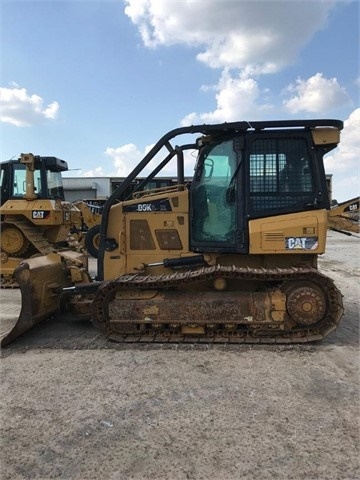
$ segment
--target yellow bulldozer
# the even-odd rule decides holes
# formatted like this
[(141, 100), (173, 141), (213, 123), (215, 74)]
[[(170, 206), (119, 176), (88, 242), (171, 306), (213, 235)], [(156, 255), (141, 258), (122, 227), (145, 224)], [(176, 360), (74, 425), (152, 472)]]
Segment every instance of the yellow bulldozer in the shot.
[(69, 169), (66, 162), (56, 157), (42, 157), (29, 154), (21, 154), (20, 158), (1, 163), (1, 205), (0, 209), (1, 217), (1, 262), (0, 266), (2, 287), (16, 286), (13, 276), (14, 269), (20, 264), (22, 260), (33, 256), (44, 255), (59, 250), (69, 249), (68, 240), (72, 231), (81, 225), (82, 217), (81, 212), (70, 203), (65, 201), (61, 173)]
[[(337, 328), (343, 313), (342, 295), (331, 279), (318, 271), (316, 258), (325, 251), (330, 206), (323, 162), (323, 156), (338, 145), (343, 124), (340, 120), (318, 119), (314, 120), (244, 121), (211, 125), (197, 125), (175, 129), (163, 136), (107, 200), (102, 213), (96, 280), (90, 277), (86, 264), (75, 251), (72, 260), (55, 252), (23, 261), (14, 272), (22, 294), (21, 311), (14, 313), (11, 328), (3, 335), (2, 344), (7, 343), (39, 321), (56, 313), (60, 306), (73, 315), (87, 316), (107, 338), (117, 341), (244, 343), (290, 343), (319, 341)], [(178, 166), (176, 185), (147, 191), (146, 185), (172, 161)], [(196, 150), (197, 158), (190, 187), (184, 184), (184, 151)], [(124, 192), (150, 163), (156, 167), (124, 201)]]
[(23, 154), (17, 159), (0, 163), (1, 179), (1, 241), (0, 245), (1, 257), (0, 269), (1, 277), (1, 288), (16, 287), (17, 283), (13, 276), (15, 268), (25, 259), (37, 255), (45, 255), (52, 252), (71, 248), (77, 250), (86, 249), (92, 256), (97, 257), (99, 242), (99, 233), (101, 218), (101, 207), (96, 206), (85, 200), (71, 203), (65, 200), (61, 173), (68, 170), (67, 162), (55, 157), (37, 156), (30, 154)]

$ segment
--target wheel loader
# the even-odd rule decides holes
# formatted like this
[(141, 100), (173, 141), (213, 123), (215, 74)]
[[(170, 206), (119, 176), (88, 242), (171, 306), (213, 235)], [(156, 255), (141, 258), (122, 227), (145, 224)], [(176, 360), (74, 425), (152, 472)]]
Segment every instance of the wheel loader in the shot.
[[(324, 253), (330, 207), (323, 161), (323, 156), (338, 145), (343, 124), (340, 120), (317, 119), (311, 120), (247, 121), (177, 128), (164, 135), (108, 199), (102, 213), (97, 277), (93, 280), (81, 258), (68, 259), (53, 253), (24, 261), (14, 272), (22, 293), (21, 312), (13, 312), (13, 326), (3, 335), (2, 344), (7, 343), (39, 321), (52, 315), (60, 308), (72, 314), (91, 318), (92, 322), (108, 339), (120, 342), (278, 343), (282, 344), (319, 341), (337, 328), (343, 313), (342, 296), (332, 279), (317, 271), (317, 257)], [(177, 182), (172, 186), (151, 190), (145, 186), (172, 162), (176, 162)], [(188, 152), (197, 156), (190, 188), (184, 184), (184, 156)], [(126, 200), (122, 200), (124, 192), (150, 163), (155, 166)]]
[(36, 255), (45, 255), (59, 249), (69, 248), (68, 240), (70, 232), (77, 226), (81, 226), (81, 212), (69, 202), (65, 202), (62, 181), (61, 172), (68, 170), (67, 162), (55, 157), (42, 157), (29, 154), (21, 154), (19, 159), (0, 163), (1, 171), (1, 262), (0, 266), (2, 287), (13, 287), (17, 285), (13, 276), (14, 269), (20, 264), (23, 259)]

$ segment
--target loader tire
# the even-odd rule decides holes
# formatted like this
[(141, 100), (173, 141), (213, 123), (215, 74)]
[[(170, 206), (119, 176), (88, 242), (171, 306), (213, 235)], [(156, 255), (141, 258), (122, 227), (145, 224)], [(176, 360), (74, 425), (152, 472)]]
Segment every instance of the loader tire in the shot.
[(85, 246), (89, 254), (93, 256), (94, 258), (98, 258), (98, 254), (100, 242), (100, 224), (99, 224), (90, 228), (87, 232), (85, 238)]

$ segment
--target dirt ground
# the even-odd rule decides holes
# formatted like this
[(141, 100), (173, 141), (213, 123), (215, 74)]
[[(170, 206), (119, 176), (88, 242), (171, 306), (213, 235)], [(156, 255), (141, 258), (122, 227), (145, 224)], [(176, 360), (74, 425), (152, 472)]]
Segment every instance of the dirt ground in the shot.
[(339, 328), (321, 343), (290, 346), (181, 345), (117, 344), (106, 342), (90, 324), (65, 317), (58, 317), (39, 325), (3, 349), (1, 361), (1, 480), (18, 479), (45, 480), (55, 478), (67, 480), (178, 479), (234, 480), (238, 479), (351, 480), (360, 479), (359, 319), (360, 239), (330, 232), (327, 252), (320, 260), (320, 269), (333, 278), (343, 293), (346, 312)]

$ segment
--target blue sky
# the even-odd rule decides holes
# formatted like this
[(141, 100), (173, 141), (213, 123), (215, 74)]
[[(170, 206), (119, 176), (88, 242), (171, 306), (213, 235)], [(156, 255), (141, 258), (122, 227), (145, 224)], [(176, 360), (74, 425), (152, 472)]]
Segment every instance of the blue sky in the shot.
[[(182, 125), (241, 120), (308, 118), (338, 118), (346, 121), (340, 146), (325, 159), (326, 172), (333, 174), (333, 197), (340, 201), (359, 195), (360, 124), (359, 19), (359, 1), (343, 0), (250, 0), (118, 0), (106, 1), (72, 0), (1, 0), (1, 65), (0, 99), (1, 111), (1, 161), (18, 156), (23, 152), (57, 156), (67, 161), (72, 170), (66, 176), (125, 176), (137, 164), (149, 147), (167, 132)], [(192, 175), (190, 159), (186, 173)]]

